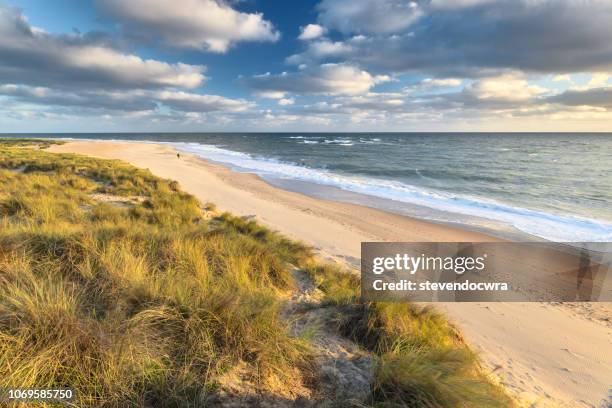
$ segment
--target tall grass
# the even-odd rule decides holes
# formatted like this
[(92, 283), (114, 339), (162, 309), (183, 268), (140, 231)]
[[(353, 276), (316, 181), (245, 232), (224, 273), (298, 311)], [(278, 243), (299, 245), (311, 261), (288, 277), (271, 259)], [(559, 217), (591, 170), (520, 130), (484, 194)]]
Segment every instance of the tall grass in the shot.
[(312, 264), (305, 268), (325, 295), (324, 301), (337, 306), (339, 310), (336, 320), (339, 332), (376, 354), (378, 361), (372, 387), (372, 405), (383, 407), (424, 407), (428, 408), (449, 407), (513, 407), (514, 402), (499, 385), (495, 384), (482, 370), (476, 356), (464, 342), (459, 332), (441, 315), (432, 308), (409, 303), (377, 302), (359, 302), (360, 284), (357, 278), (332, 265)]
[[(309, 256), (308, 248), (227, 215), (207, 222), (197, 201), (173, 183), (117, 161), (105, 161), (70, 155), (54, 155), (36, 150), (0, 147), (0, 387), (70, 387), (76, 389), (78, 406), (185, 406), (201, 404), (216, 389), (223, 374), (246, 362), (251, 381), (259, 392), (291, 397), (293, 389), (311, 381), (315, 371), (305, 342), (290, 337), (280, 316), (281, 294), (293, 287), (287, 264)], [(127, 198), (118, 202), (112, 200), (116, 197)]]

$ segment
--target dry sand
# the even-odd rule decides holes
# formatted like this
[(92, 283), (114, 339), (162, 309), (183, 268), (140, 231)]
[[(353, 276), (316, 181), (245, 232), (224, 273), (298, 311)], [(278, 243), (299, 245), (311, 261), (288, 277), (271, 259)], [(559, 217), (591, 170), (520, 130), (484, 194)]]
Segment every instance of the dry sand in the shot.
[[(612, 406), (612, 322), (612, 305), (600, 303), (566, 304), (534, 303), (444, 303), (439, 305), (453, 322), (460, 327), (471, 346), (480, 353), (484, 362), (509, 389), (529, 406)], [(213, 202), (221, 209), (243, 216), (253, 216), (260, 222), (287, 235), (310, 243), (325, 257), (355, 266), (359, 264), (361, 241), (497, 241), (487, 235), (392, 214), (361, 206), (316, 199), (272, 187), (254, 175), (233, 172), (224, 167), (184, 154), (178, 159), (170, 146), (142, 143), (80, 141), (52, 147), (53, 152), (71, 152), (106, 158), (120, 159), (150, 170), (156, 175), (179, 181), (183, 189), (198, 197), (203, 202)]]

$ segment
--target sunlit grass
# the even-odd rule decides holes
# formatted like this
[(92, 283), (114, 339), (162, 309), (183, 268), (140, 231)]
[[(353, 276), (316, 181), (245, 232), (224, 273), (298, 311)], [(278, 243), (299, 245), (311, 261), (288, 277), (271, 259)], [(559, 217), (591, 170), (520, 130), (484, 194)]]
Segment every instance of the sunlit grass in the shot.
[(0, 147), (4, 146), (15, 147), (34, 147), (44, 149), (52, 145), (57, 144), (63, 144), (63, 142), (55, 140), (47, 139), (23, 138), (4, 137), (0, 137)]
[(510, 407), (515, 404), (501, 386), (497, 385), (483, 373), (476, 356), (463, 341), (459, 332), (441, 315), (432, 308), (404, 302), (359, 302), (360, 284), (356, 276), (348, 273), (333, 265), (311, 264), (305, 268), (325, 295), (324, 301), (338, 306), (337, 324), (339, 332), (371, 351), (378, 357), (372, 390), (372, 403), (376, 406), (421, 407)]
[[(247, 362), (253, 381), (262, 392), (279, 392), (272, 388), (281, 384), (290, 396), (292, 388), (313, 376), (308, 347), (303, 341), (290, 337), (280, 316), (282, 294), (293, 287), (287, 264), (310, 256), (309, 249), (260, 227), (243, 230), (241, 220), (225, 215), (213, 221), (205, 221), (198, 201), (179, 190), (177, 185), (118, 161), (97, 160), (73, 155), (54, 155), (36, 150), (0, 147), (0, 387), (70, 387), (77, 390), (78, 405), (137, 406), (184, 406), (200, 401), (217, 386), (218, 377), (240, 363)], [(115, 202), (113, 197), (138, 198)]]

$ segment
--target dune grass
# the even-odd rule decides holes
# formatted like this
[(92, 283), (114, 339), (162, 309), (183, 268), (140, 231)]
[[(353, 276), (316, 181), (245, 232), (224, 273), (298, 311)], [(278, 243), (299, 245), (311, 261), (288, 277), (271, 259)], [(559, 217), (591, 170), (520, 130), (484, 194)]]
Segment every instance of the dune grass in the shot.
[(295, 389), (316, 387), (317, 372), (307, 340), (289, 337), (286, 323), (281, 316), (283, 301), (295, 285), (290, 272), (291, 264), (307, 271), (326, 295), (326, 302), (338, 308), (338, 330), (375, 354), (378, 361), (370, 402), (373, 406), (434, 407), (485, 407), (512, 406), (508, 397), (482, 374), (475, 356), (463, 343), (458, 333), (439, 315), (429, 309), (402, 303), (360, 303), (358, 277), (315, 261), (310, 248), (252, 222), (226, 213), (219, 215), (212, 204), (201, 205), (194, 197), (181, 191), (176, 182), (161, 179), (122, 162), (43, 152), (48, 142), (0, 140), (0, 387), (69, 387), (77, 390), (77, 406), (198, 406), (223, 385), (223, 379), (237, 367), (248, 367), (248, 382), (258, 393), (293, 398)]
[(218, 378), (241, 362), (249, 364), (252, 382), (262, 392), (291, 396), (291, 391), (314, 375), (306, 343), (288, 336), (285, 324), (280, 318), (281, 294), (291, 289), (292, 281), (286, 264), (310, 255), (308, 248), (226, 214), (208, 222), (196, 199), (180, 191), (175, 184), (123, 163), (30, 150), (0, 147), (0, 387), (70, 387), (77, 390), (77, 406), (190, 406), (218, 388)]
[(378, 407), (474, 407), (511, 407), (515, 405), (504, 389), (485, 375), (479, 364), (477, 357), (464, 342), (459, 332), (431, 307), (402, 302), (360, 302), (360, 282), (357, 276), (332, 265), (312, 264), (305, 268), (325, 295), (324, 301), (339, 308), (336, 319), (339, 332), (356, 342), (376, 355), (378, 359), (374, 380), (371, 403)]
[(49, 139), (22, 138), (4, 137), (0, 137), (0, 147), (4, 146), (7, 147), (35, 147), (41, 149), (47, 148), (52, 145), (57, 144), (62, 144), (65, 142)]

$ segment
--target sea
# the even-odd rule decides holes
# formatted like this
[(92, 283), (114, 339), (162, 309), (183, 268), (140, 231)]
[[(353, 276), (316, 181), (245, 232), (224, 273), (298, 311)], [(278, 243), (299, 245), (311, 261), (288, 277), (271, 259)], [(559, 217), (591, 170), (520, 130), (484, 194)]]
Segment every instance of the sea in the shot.
[(573, 242), (612, 242), (612, 134), (592, 133), (115, 133), (72, 134), (18, 135), (33, 137), (50, 137), (58, 139), (95, 139), (158, 142), (169, 144), (177, 149), (226, 166), (236, 171), (254, 173), (275, 186), (320, 198), (356, 203), (436, 222), (451, 224), (515, 239)]

